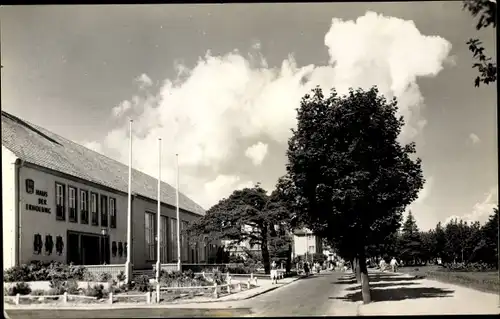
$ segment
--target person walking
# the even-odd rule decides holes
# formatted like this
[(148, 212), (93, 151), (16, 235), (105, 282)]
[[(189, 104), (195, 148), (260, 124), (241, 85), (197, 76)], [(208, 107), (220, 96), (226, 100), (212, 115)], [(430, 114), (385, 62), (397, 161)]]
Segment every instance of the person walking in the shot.
[(393, 257), (390, 263), (392, 270), (392, 272), (396, 272), (397, 270), (398, 263), (395, 257)]
[(382, 258), (380, 261), (379, 266), (381, 271), (384, 272), (386, 267), (386, 263), (384, 259)]
[(278, 273), (276, 261), (273, 261), (271, 264), (271, 272), (270, 277), (271, 275), (272, 284), (278, 283)]
[(305, 262), (304, 267), (304, 271), (306, 276), (309, 276), (309, 266), (308, 262)]

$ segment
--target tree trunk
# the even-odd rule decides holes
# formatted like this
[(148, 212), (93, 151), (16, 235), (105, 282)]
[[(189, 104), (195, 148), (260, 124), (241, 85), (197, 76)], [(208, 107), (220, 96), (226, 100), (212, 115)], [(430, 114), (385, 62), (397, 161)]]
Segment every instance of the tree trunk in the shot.
[(355, 271), (355, 262), (353, 257), (351, 260), (350, 258), (350, 262), (353, 274), (357, 273)]
[(361, 287), (363, 302), (365, 304), (367, 304), (371, 302), (371, 296), (369, 283), (369, 279), (366, 262), (364, 247), (363, 247), (360, 252), (358, 260), (359, 265), (358, 266), (360, 274)]
[(265, 274), (270, 274), (270, 256), (267, 244), (267, 241), (264, 237), (262, 241), (262, 246), (261, 246), (263, 261)]
[(288, 274), (291, 270), (292, 258), (292, 245), (290, 244), (288, 244), (287, 258), (286, 267), (286, 271)]
[(357, 283), (361, 283), (361, 278), (360, 263), (360, 259), (359, 257), (355, 257), (354, 259), (355, 275)]

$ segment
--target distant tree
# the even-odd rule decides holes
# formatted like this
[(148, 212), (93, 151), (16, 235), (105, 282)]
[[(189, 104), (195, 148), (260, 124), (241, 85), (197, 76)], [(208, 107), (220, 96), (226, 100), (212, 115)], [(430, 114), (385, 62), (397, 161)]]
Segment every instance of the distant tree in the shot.
[(499, 212), (498, 207), (494, 209), (492, 216), (490, 215), (489, 219), (482, 228), (482, 237), (481, 241), (478, 245), (478, 249), (481, 256), (482, 261), (489, 264), (489, 265), (494, 266), (498, 269), (499, 260), (498, 251), (498, 247), (499, 215), (498, 217)]
[(434, 248), (436, 244), (435, 241), (435, 235), (433, 230), (430, 230), (426, 232), (420, 232), (420, 237), (422, 245), (421, 248), (420, 258), (425, 264), (435, 259), (436, 257), (434, 254)]
[(446, 245), (446, 235), (441, 223), (440, 221), (436, 226), (434, 233), (435, 238), (434, 241), (435, 245), (432, 250), (432, 255), (436, 257), (437, 258), (441, 258), (441, 259), (445, 258), (445, 254), (444, 253)]
[(358, 261), (362, 287), (363, 302), (367, 303), (371, 301), (366, 262), (366, 252), (365, 248), (372, 238), (377, 242), (400, 227), (401, 215), (407, 205), (417, 198), (418, 191), (422, 188), (424, 180), (422, 174), (420, 158), (413, 161), (412, 157), (415, 152), (415, 144), (401, 145), (398, 138), (404, 123), (403, 117), (397, 117), (397, 103), (395, 99), (389, 102), (374, 87), (366, 91), (360, 89), (355, 91), (351, 89), (346, 96), (338, 96), (334, 89), (329, 96), (325, 97), (321, 89), (317, 88), (303, 98), (297, 113), (298, 126), (289, 140), (287, 174), (295, 197), (288, 201), (301, 208), (295, 211), (311, 230), (323, 237), (330, 238), (344, 258), (353, 258)]
[(279, 225), (286, 222), (289, 218), (288, 213), (275, 195), (269, 196), (258, 183), (255, 187), (241, 190), (236, 190), (227, 198), (222, 199), (215, 205), (209, 209), (203, 217), (192, 223), (186, 231), (191, 236), (197, 238), (207, 236), (212, 240), (229, 240), (236, 244), (248, 241), (250, 245), (260, 245), (264, 267), (266, 274), (270, 273), (270, 260), (269, 243), (275, 230), (275, 225)]
[(445, 247), (446, 261), (456, 263), (459, 257), (459, 253), (461, 250), (462, 243), (460, 237), (460, 230), (458, 224), (458, 219), (453, 219), (446, 224), (445, 228), (446, 242)]
[[(469, 45), (469, 49), (473, 54), (473, 58), (477, 61), (473, 64), (473, 68), (477, 68), (479, 73), (475, 80), (475, 86), (478, 87), (481, 83), (488, 84), (496, 81), (497, 77), (497, 66), (496, 61), (494, 61), (484, 53), (484, 48), (481, 41), (476, 38), (474, 39), (469, 39), (467, 43)], [(484, 28), (491, 27), (496, 28), (496, 6), (497, 8), (496, 0), (465, 0), (463, 3), (463, 8), (469, 11), (473, 17), (479, 16), (479, 19), (476, 25), (476, 29), (480, 30)]]
[(420, 237), (420, 232), (411, 211), (409, 211), (407, 218), (403, 225), (401, 233), (401, 250), (400, 254), (401, 258), (405, 264), (416, 264), (420, 258), (422, 254), (422, 241)]

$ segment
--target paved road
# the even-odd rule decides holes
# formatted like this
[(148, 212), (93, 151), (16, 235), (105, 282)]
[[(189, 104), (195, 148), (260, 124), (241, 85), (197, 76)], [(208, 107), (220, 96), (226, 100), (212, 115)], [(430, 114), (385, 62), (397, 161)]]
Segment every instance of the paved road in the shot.
[[(329, 297), (333, 296), (339, 289), (339, 285), (333, 284), (342, 275), (338, 273), (324, 273), (300, 280), (247, 300), (232, 302), (216, 303), (210, 304), (210, 309), (162, 308), (111, 309), (107, 310), (102, 309), (90, 310), (65, 310), (61, 309), (47, 310), (6, 310), (11, 319), (23, 318), (48, 318), (147, 318), (170, 317), (231, 317), (254, 316), (294, 316), (333, 315), (333, 302)], [(200, 308), (205, 308), (209, 304), (200, 304)]]
[(10, 319), (18, 319), (22, 318), (31, 319), (75, 318), (83, 318), (87, 319), (94, 318), (146, 318), (179, 317), (239, 317), (251, 314), (249, 309), (199, 309), (165, 308), (133, 308), (131, 309), (111, 309), (81, 310), (64, 310), (60, 309), (48, 310), (8, 310), (6, 311)]
[(339, 285), (334, 283), (343, 274), (337, 273), (324, 273), (300, 280), (279, 288), (275, 290), (247, 300), (241, 301), (237, 303), (238, 308), (251, 308), (253, 316), (315, 316), (334, 315), (333, 310), (333, 301), (329, 298), (335, 295), (339, 290)]

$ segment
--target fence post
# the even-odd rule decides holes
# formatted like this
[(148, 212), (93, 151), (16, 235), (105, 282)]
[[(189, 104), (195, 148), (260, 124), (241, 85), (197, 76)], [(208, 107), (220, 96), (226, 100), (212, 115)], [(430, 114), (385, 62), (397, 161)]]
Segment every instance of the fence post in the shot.
[(231, 294), (231, 286), (230, 282), (227, 286), (227, 290), (228, 294)]
[(217, 300), (218, 296), (218, 290), (217, 283), (214, 283), (214, 298), (216, 298)]
[(237, 286), (237, 290), (240, 291), (242, 290), (241, 283), (238, 283)]
[(63, 297), (63, 303), (67, 303), (68, 299), (68, 295), (67, 292), (64, 292)]
[(249, 275), (252, 275), (250, 277), (253, 281), (254, 276), (253, 278), (253, 272)]
[(15, 297), (15, 304), (18, 305), (19, 305), (20, 301), (20, 295), (18, 292)]
[(255, 284), (257, 287), (257, 277), (254, 278)]
[(250, 289), (251, 287), (251, 279), (248, 279), (247, 282), (247, 289)]
[(156, 287), (156, 302), (159, 303), (160, 303), (160, 284), (158, 283)]
[(202, 273), (202, 277), (205, 278), (207, 278), (205, 276), (205, 272), (203, 270)]
[(112, 304), (113, 304), (113, 294), (111, 291), (109, 294), (109, 303)]
[(148, 291), (146, 294), (146, 300), (147, 304), (150, 304), (151, 302), (151, 292)]

